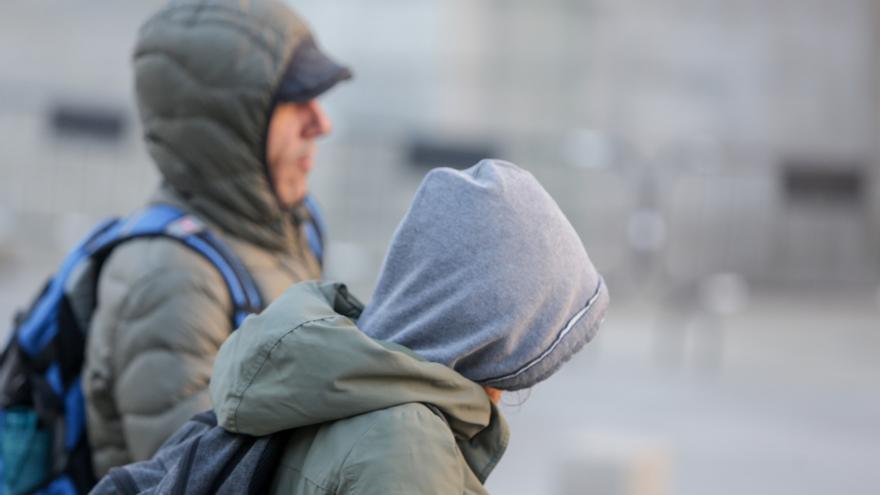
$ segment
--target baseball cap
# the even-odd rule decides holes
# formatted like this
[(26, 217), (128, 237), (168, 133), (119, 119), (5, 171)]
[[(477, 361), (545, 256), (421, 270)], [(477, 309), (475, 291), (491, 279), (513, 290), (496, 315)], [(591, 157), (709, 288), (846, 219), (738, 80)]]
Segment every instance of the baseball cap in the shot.
[(320, 50), (313, 36), (307, 35), (295, 50), (276, 90), (276, 101), (302, 103), (315, 98), (331, 88), (341, 81), (352, 79), (352, 73), (350, 69), (336, 62)]

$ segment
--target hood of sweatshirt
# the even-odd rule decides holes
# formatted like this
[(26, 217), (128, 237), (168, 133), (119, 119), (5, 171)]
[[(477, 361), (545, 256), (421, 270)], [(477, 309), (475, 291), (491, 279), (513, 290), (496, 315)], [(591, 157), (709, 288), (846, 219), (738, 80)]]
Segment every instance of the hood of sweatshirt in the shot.
[(407, 213), (393, 237), (373, 296), (358, 323), (363, 331), (374, 338), (401, 344), (432, 362), (443, 363), (479, 384), (507, 390), (527, 389), (551, 375), (594, 336), (604, 318), (609, 302), (608, 290), (588, 254), (579, 236), (557, 204), (531, 173), (513, 164), (498, 160), (484, 160), (462, 172), (448, 168), (436, 168), (425, 177)]

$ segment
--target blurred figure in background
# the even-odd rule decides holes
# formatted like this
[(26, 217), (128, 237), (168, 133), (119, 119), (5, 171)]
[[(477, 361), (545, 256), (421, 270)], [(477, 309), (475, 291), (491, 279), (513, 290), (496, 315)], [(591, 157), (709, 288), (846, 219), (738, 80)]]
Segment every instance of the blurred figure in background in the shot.
[[(136, 92), (148, 149), (164, 180), (150, 202), (173, 205), (191, 215), (226, 242), (255, 280), (264, 301), (268, 303), (293, 283), (321, 277), (320, 255), (311, 248), (304, 228), (310, 220), (305, 180), (313, 165), (316, 140), (331, 131), (331, 124), (315, 98), (352, 74), (320, 51), (306, 23), (279, 0), (237, 1), (174, 1), (142, 25), (134, 53)], [(103, 476), (111, 467), (150, 457), (163, 441), (193, 414), (211, 407), (207, 387), (216, 352), (233, 329), (230, 296), (219, 272), (211, 263), (183, 245), (164, 237), (129, 241), (112, 252), (102, 269), (97, 291), (98, 302), (89, 331), (83, 380), (86, 399), (88, 432), (96, 475)]]
[(368, 494), (487, 493), (483, 485), (508, 445), (508, 427), (496, 404), (502, 390), (527, 389), (551, 376), (592, 338), (603, 320), (609, 302), (607, 288), (591, 262), (578, 235), (553, 200), (530, 174), (507, 162), (485, 160), (462, 172), (442, 167), (428, 174), (390, 244), (372, 302), (365, 309), (339, 284), (310, 282), (294, 286), (256, 318), (250, 318), (221, 348), (211, 381), (211, 395), (219, 424), (228, 430), (255, 436), (292, 429), (271, 489), (275, 494), (351, 493)]

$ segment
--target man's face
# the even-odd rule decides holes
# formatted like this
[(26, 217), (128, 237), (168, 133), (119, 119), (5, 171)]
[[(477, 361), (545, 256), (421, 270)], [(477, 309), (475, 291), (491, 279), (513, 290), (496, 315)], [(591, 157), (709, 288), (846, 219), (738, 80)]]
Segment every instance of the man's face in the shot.
[(307, 176), (312, 168), (316, 149), (315, 140), (331, 131), (331, 122), (315, 99), (305, 103), (281, 103), (276, 106), (270, 120), (266, 148), (266, 155), (269, 173), (274, 187), (274, 193), (284, 207), (291, 207), (303, 201), (307, 191)]

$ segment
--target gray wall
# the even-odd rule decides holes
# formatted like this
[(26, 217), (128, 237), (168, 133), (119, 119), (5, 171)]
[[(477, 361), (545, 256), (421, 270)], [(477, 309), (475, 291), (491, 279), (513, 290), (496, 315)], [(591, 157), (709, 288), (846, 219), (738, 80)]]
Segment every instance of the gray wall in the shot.
[[(842, 207), (789, 205), (780, 191), (781, 163), (792, 161), (831, 167), (853, 163), (876, 177), (877, 145), (877, 101), (876, 4), (868, 0), (741, 2), (696, 0), (656, 3), (632, 0), (444, 2), (396, 0), (380, 3), (294, 1), (312, 22), (327, 49), (353, 66), (358, 79), (324, 99), (338, 130), (324, 145), (313, 185), (325, 205), (341, 255), (331, 258), (331, 272), (368, 291), (387, 239), (424, 170), (408, 166), (405, 151), (412, 139), (433, 139), (452, 144), (487, 143), (500, 155), (529, 167), (557, 197), (586, 240), (596, 261), (624, 287), (683, 285), (717, 272), (735, 272), (759, 284), (798, 286), (834, 283), (866, 285), (878, 280), (876, 181), (868, 187), (867, 202)], [(46, 1), (17, 4), (0, 21), (0, 102), (0, 174), (0, 243), (8, 254), (20, 243), (55, 253), (96, 217), (129, 210), (144, 198), (157, 180), (141, 145), (132, 98), (128, 58), (136, 26), (160, 2), (72, 4)], [(49, 128), (48, 111), (58, 102), (110, 107), (123, 112), (128, 128), (119, 142), (105, 143), (54, 136)], [(47, 231), (66, 233), (55, 243), (44, 240)], [(375, 194), (386, 189), (400, 194)]]

